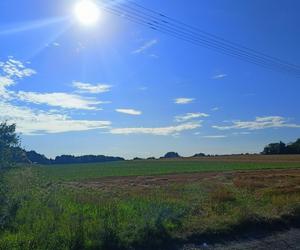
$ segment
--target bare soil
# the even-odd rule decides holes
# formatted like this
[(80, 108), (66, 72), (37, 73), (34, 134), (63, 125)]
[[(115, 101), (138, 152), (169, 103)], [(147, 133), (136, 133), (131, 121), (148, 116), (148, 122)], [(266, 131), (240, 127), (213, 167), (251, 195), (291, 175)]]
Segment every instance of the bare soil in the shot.
[(97, 179), (79, 181), (65, 182), (64, 185), (75, 187), (95, 188), (96, 189), (108, 190), (114, 188), (140, 188), (145, 189), (155, 187), (163, 187), (175, 184), (197, 183), (205, 181), (210, 181), (215, 180), (216, 182), (221, 181), (233, 181), (236, 186), (246, 188), (257, 189), (267, 187), (276, 187), (280, 188), (280, 191), (291, 191), (288, 189), (300, 187), (300, 169), (277, 169), (275, 170), (266, 170), (244, 171), (220, 172), (206, 172), (182, 174), (175, 174), (152, 176), (140, 176), (118, 177), (105, 177)]

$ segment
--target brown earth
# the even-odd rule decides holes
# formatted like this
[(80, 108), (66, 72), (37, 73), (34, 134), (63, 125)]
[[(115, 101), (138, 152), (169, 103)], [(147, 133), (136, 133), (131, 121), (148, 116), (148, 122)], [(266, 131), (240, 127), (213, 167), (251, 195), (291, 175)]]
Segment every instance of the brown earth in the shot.
[(134, 188), (145, 189), (153, 187), (163, 187), (175, 184), (184, 184), (199, 183), (205, 181), (210, 181), (214, 180), (217, 182), (232, 181), (236, 187), (255, 189), (258, 189), (268, 187), (272, 187), (280, 189), (280, 192), (287, 192), (292, 191), (292, 189), (300, 190), (300, 169), (277, 169), (275, 170), (266, 170), (244, 171), (220, 172), (203, 172), (199, 173), (175, 174), (152, 176), (140, 176), (118, 177), (104, 177), (98, 179), (68, 182), (65, 182), (64, 185), (75, 187), (81, 187), (98, 189), (103, 190), (109, 190), (113, 188)]
[[(267, 155), (253, 154), (251, 155), (227, 155), (223, 156), (201, 157), (195, 157), (179, 158), (175, 158), (172, 160), (179, 161), (177, 160), (199, 161), (203, 161), (208, 162), (206, 161), (221, 162), (219, 161), (226, 162), (268, 162), (272, 163), (276, 162), (280, 163), (291, 162), (300, 163), (300, 155)], [(162, 159), (168, 161), (173, 159)]]

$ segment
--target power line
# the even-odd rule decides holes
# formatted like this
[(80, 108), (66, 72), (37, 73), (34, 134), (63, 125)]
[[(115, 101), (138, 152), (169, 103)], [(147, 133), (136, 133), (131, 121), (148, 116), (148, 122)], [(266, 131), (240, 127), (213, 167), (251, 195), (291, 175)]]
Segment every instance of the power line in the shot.
[(255, 64), (262, 67), (277, 71), (294, 74), (299, 76), (300, 71), (298, 67), (275, 58), (266, 56), (264, 57), (259, 55), (260, 52), (250, 53), (250, 49), (247, 48), (243, 49), (238, 48), (236, 44), (227, 44), (228, 42), (223, 42), (222, 39), (211, 38), (202, 34), (190, 30), (185, 27), (183, 28), (177, 24), (164, 20), (167, 18), (173, 20), (165, 15), (159, 13), (151, 10), (151, 12), (156, 13), (161, 17), (156, 17), (151, 14), (146, 13), (142, 8), (138, 9), (124, 4), (114, 4), (116, 5), (101, 4), (104, 10), (112, 14), (120, 16), (131, 21), (172, 36), (177, 38), (194, 44), (195, 45), (205, 47), (236, 58)]
[(272, 56), (268, 55), (264, 53), (239, 44), (225, 39), (205, 31), (193, 26), (180, 21), (166, 15), (150, 9), (139, 4), (135, 2), (128, 0), (128, 4), (129, 3), (138, 7), (144, 10), (154, 14), (158, 16), (163, 17), (178, 24), (183, 26), (184, 27), (203, 34), (218, 40), (241, 48), (248, 51), (265, 57), (270, 59), (279, 61), (280, 62), (295, 68), (295, 69), (300, 70), (300, 66), (285, 61), (279, 58)]
[[(161, 25), (156, 21), (150, 20), (152, 21), (145, 20), (143, 16), (137, 15), (133, 16), (126, 13), (125, 18), (135, 21), (139, 20), (139, 23), (144, 22), (141, 24), (150, 26), (150, 28), (157, 30), (166, 34), (168, 34), (176, 37), (183, 40), (194, 43), (194, 44), (199, 46), (199, 42), (200, 42), (202, 46), (212, 49), (216, 50), (219, 52), (225, 53), (225, 54), (237, 57), (240, 59), (244, 59), (245, 61), (245, 56), (248, 62), (257, 63), (264, 63), (263, 67), (266, 67), (265, 61), (260, 58), (254, 58), (250, 55), (249, 57), (249, 54), (241, 53), (238, 51), (234, 51), (230, 48), (218, 45), (215, 44), (208, 40), (197, 38), (199, 37), (191, 36), (191, 35), (184, 32), (179, 33), (177, 29), (171, 29), (168, 27), (161, 27)], [(290, 68), (286, 68), (286, 66), (278, 65), (271, 62), (271, 65), (268, 65), (269, 67), (272, 66), (278, 67), (279, 66), (285, 70), (290, 71), (294, 71), (296, 70)], [(110, 11), (114, 11), (115, 14), (122, 15), (123, 11), (124, 10), (114, 9), (110, 8)], [(269, 62), (266, 63), (270, 64)], [(298, 73), (300, 72), (295, 72)]]

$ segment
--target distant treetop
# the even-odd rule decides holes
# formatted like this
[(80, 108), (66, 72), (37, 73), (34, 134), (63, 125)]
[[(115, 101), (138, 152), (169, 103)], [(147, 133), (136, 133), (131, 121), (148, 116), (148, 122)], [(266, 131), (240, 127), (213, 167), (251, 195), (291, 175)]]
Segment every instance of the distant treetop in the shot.
[(272, 143), (266, 146), (263, 151), (262, 154), (268, 155), (277, 154), (300, 154), (300, 139), (295, 140), (297, 141), (287, 144), (286, 144), (280, 141), (279, 143)]
[(176, 152), (169, 152), (165, 154), (164, 157), (161, 158), (177, 158), (182, 157)]

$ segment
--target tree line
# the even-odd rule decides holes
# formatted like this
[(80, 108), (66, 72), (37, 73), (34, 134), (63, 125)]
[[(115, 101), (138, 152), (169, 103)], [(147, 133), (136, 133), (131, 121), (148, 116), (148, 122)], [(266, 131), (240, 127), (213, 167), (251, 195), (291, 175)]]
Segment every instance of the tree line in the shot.
[(268, 155), (281, 154), (300, 154), (300, 138), (293, 142), (286, 144), (281, 141), (278, 143), (272, 143), (266, 146), (263, 151), (262, 154)]
[(125, 159), (121, 157), (117, 157), (101, 155), (85, 155), (81, 156), (67, 155), (63, 155), (55, 157), (55, 159), (50, 159), (45, 156), (34, 151), (29, 151), (25, 153), (27, 157), (32, 163), (48, 165), (51, 164), (66, 164), (87, 163), (93, 163), (106, 162), (117, 161), (121, 161), (125, 160)]
[[(45, 165), (56, 164), (64, 164), (87, 163), (95, 163), (117, 161), (121, 161), (126, 160), (121, 157), (117, 157), (101, 155), (86, 155), (80, 156), (68, 155), (64, 155), (58, 156), (53, 159), (47, 157), (34, 151), (27, 151), (21, 148), (20, 143), (20, 138), (16, 132), (16, 125), (14, 124), (9, 125), (6, 122), (0, 123), (0, 170), (2, 169), (11, 167), (14, 163), (33, 163)], [(279, 143), (272, 143), (266, 146), (261, 154), (269, 155), (280, 154), (300, 154), (300, 138), (294, 142), (286, 144), (280, 141)], [(169, 152), (159, 159), (176, 158), (182, 158), (179, 154), (175, 152)], [(214, 155), (205, 155), (204, 153), (195, 154), (195, 155), (191, 157), (209, 157)], [(149, 158), (149, 160), (155, 160), (154, 156)], [(143, 160), (140, 158), (134, 158), (134, 160)]]
[(44, 165), (53, 164), (63, 164), (86, 163), (94, 163), (116, 161), (121, 161), (125, 158), (100, 155), (85, 155), (81, 156), (65, 155), (58, 156), (54, 159), (47, 158), (46, 156), (38, 153), (34, 151), (27, 151), (21, 148), (20, 142), (20, 138), (16, 132), (16, 125), (14, 124), (9, 125), (6, 121), (0, 124), (0, 170), (12, 167), (15, 163), (27, 163), (46, 164)]

